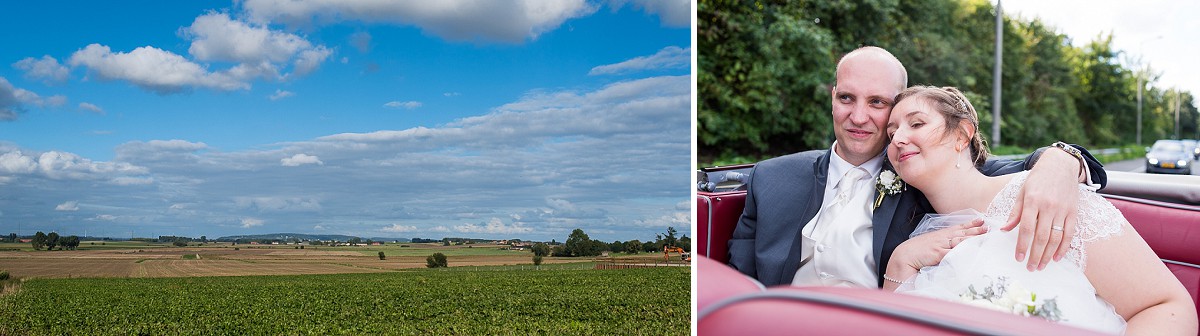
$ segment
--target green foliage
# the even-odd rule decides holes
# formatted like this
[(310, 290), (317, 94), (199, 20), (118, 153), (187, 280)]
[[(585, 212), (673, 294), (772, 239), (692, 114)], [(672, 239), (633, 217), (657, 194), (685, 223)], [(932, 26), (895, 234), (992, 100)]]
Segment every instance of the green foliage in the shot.
[(571, 257), (571, 254), (567, 252), (563, 245), (556, 245), (552, 247), (551, 248), (551, 256), (558, 257)]
[(625, 251), (632, 254), (637, 254), (641, 251), (642, 247), (642, 243), (638, 240), (631, 240), (624, 243), (626, 244)]
[[(701, 166), (742, 164), (797, 151), (827, 148), (832, 140), (829, 87), (833, 85), (835, 64), (841, 55), (865, 44), (889, 49), (907, 68), (910, 85), (956, 86), (965, 93), (980, 114), (980, 130), (987, 141), (992, 143), (992, 73), (995, 35), (995, 4), (980, 0), (754, 1), (702, 0), (697, 3), (698, 160)], [(1069, 37), (1035, 19), (1005, 17), (1003, 21), (1001, 140), (997, 145), (1035, 148), (1060, 140), (1102, 148), (1136, 142), (1138, 77), (1143, 79), (1142, 145), (1161, 138), (1200, 138), (1200, 118), (1192, 94), (1153, 87), (1159, 75), (1152, 69), (1134, 69), (1126, 64), (1138, 63), (1113, 46), (1113, 34)], [(1072, 46), (1071, 39), (1093, 39), (1081, 47)], [(1175, 106), (1179, 106), (1179, 129), (1176, 133)]]
[(532, 252), (537, 256), (548, 256), (550, 253), (550, 247), (545, 243), (536, 243), (531, 246)]
[(39, 231), (35, 233), (35, 234), (31, 241), (32, 246), (35, 250), (39, 250), (46, 246), (46, 242), (47, 236), (44, 232)]
[(592, 241), (588, 235), (581, 229), (576, 228), (572, 231), (564, 245), (565, 252), (571, 256), (577, 257), (584, 256), (596, 256), (600, 255), (602, 250), (606, 247), (605, 243)]
[(435, 253), (428, 257), (427, 258), (427, 265), (426, 263), (427, 268), (441, 268), (448, 267), (448, 262), (446, 257), (443, 253)]
[(613, 270), (471, 271), (446, 272), (422, 270), (393, 273), (230, 277), (69, 279), (33, 279), (24, 283), (20, 291), (0, 297), (0, 335), (60, 335), (81, 333), (101, 335), (214, 335), (235, 334), (258, 335), (341, 335), (348, 334), (427, 335), (557, 334), (570, 335), (686, 335), (690, 327), (689, 269), (662, 266), (658, 268)]
[(10, 275), (8, 271), (4, 270), (0, 270), (0, 281), (4, 280), (8, 280), (10, 277)]
[(386, 258), (385, 252), (379, 250), (378, 255), (379, 260), (385, 260)]
[(543, 256), (535, 254), (532, 258), (532, 261), (534, 265), (539, 266), (542, 264), (543, 260)]
[(829, 91), (834, 66), (833, 51), (835, 42), (830, 32), (814, 21), (816, 17), (804, 8), (812, 2), (763, 3), (725, 0), (703, 1), (698, 3), (698, 131), (704, 157), (730, 152), (776, 152), (827, 145), (830, 139)]

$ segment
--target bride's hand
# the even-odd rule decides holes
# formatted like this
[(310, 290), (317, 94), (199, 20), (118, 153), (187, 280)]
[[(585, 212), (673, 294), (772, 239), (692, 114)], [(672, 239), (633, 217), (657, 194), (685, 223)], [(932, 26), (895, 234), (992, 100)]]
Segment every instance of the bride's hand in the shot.
[(909, 278), (923, 267), (937, 265), (950, 250), (966, 239), (986, 233), (987, 229), (982, 219), (976, 219), (968, 223), (948, 227), (912, 238), (900, 244), (894, 251), (889, 260), (886, 272), (889, 278), (900, 280)]

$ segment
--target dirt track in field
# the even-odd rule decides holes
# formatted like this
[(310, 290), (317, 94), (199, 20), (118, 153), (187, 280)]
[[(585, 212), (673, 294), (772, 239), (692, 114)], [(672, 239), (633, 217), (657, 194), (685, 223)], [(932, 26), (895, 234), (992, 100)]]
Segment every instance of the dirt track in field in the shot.
[[(154, 248), (146, 249), (85, 250), (77, 251), (0, 251), (0, 270), (8, 270), (12, 276), (20, 278), (115, 277), (177, 277), (358, 273), (385, 272), (404, 269), (425, 267), (425, 257), (409, 256), (389, 257), (385, 260), (353, 251), (324, 251), (316, 249), (301, 250), (287, 249), (249, 249), (233, 250), (225, 248)], [(477, 255), (473, 256), (448, 256), (450, 266), (479, 266), (531, 264), (530, 257), (522, 255)], [(587, 260), (573, 259), (545, 258), (544, 264), (579, 262)]]

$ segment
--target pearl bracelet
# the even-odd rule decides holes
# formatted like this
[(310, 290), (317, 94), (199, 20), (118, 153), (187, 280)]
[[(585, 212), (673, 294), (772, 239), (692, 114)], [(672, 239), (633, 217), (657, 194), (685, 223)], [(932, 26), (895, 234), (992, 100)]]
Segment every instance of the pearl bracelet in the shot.
[(883, 276), (883, 279), (894, 283), (903, 285), (904, 284), (911, 284), (914, 282), (910, 281), (905, 282), (894, 279), (890, 277), (885, 273)]

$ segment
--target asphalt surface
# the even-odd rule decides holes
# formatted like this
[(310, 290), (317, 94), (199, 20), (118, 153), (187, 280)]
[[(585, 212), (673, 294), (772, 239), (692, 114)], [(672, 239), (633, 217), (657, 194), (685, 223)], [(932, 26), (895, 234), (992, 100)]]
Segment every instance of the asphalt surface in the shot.
[[(1104, 168), (1111, 171), (1119, 171), (1139, 173), (1145, 173), (1146, 160), (1144, 158), (1138, 159), (1115, 162), (1107, 163)], [(1200, 176), (1200, 168), (1196, 167), (1193, 167), (1191, 176)], [(1200, 164), (1200, 161), (1193, 161), (1192, 164)]]

